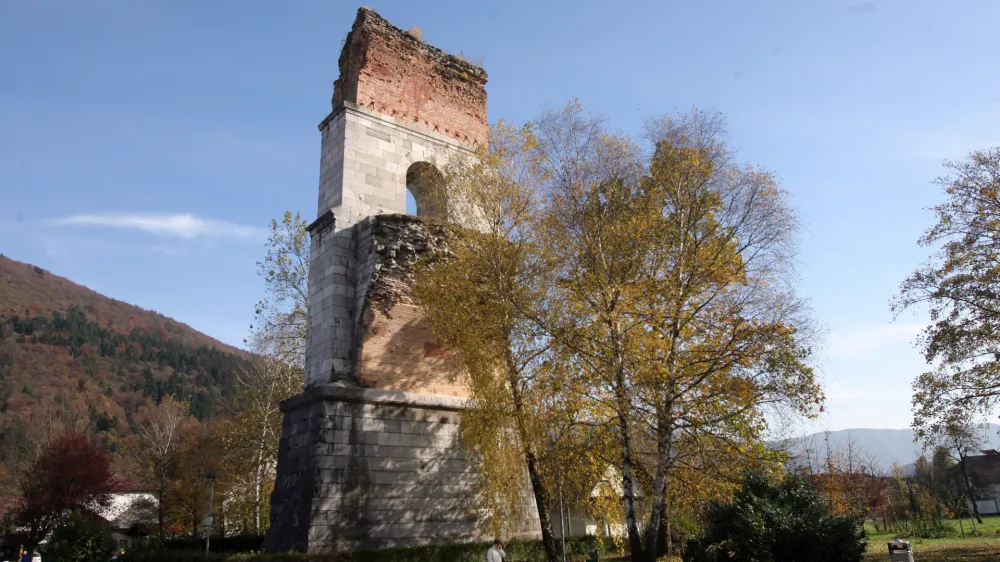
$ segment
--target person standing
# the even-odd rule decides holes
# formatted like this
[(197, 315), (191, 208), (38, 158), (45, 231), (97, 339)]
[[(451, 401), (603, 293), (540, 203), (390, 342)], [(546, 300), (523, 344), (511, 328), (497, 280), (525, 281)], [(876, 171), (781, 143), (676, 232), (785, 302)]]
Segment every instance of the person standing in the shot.
[(504, 562), (506, 555), (502, 547), (500, 539), (498, 538), (494, 540), (493, 545), (487, 552), (486, 558), (486, 562)]

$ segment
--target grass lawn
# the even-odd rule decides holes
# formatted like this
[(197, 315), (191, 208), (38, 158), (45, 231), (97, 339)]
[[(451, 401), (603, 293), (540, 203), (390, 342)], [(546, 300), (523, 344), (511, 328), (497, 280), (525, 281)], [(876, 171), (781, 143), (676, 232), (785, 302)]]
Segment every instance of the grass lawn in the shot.
[[(981, 537), (960, 539), (916, 539), (911, 542), (915, 562), (1000, 562), (1000, 538)], [(865, 562), (887, 562), (889, 557), (886, 543), (894, 537), (880, 536), (870, 538), (867, 552), (865, 556)], [(681, 558), (677, 557), (660, 558), (658, 562), (681, 562)], [(627, 558), (621, 558), (612, 560), (627, 561)]]
[[(959, 537), (937, 539), (903, 538), (910, 541), (915, 562), (1000, 562), (1000, 516), (983, 517), (983, 524), (974, 525), (981, 536), (963, 538)], [(876, 533), (872, 527), (868, 526), (868, 547), (864, 562), (883, 562), (889, 559), (887, 543), (897, 537), (888, 533)], [(963, 529), (968, 533), (973, 529), (973, 520), (967, 519), (960, 522)], [(609, 557), (600, 560), (610, 562), (628, 561), (627, 557)], [(680, 557), (659, 558), (659, 562), (681, 562)], [(948, 522), (958, 532), (960, 523), (956, 520)]]
[[(1000, 517), (983, 517), (983, 524), (975, 523), (975, 528), (980, 535), (975, 537), (968, 536), (937, 539), (903, 538), (910, 541), (915, 562), (1000, 562)], [(868, 547), (865, 561), (870, 562), (888, 560), (887, 543), (896, 537), (888, 533), (876, 533), (869, 526), (868, 531)], [(967, 534), (973, 529), (974, 519), (965, 519), (960, 522), (956, 520), (947, 522), (957, 533), (961, 527)]]
[[(1000, 562), (1000, 538), (970, 538), (960, 539), (918, 539), (911, 541), (915, 562)], [(886, 544), (887, 541), (870, 541), (865, 558), (865, 562), (887, 561), (889, 557)]]
[[(910, 541), (915, 562), (1000, 562), (1000, 516), (983, 517), (983, 524), (975, 524), (975, 528), (982, 535), (974, 537), (957, 537), (939, 539), (903, 538)], [(889, 559), (887, 543), (897, 537), (889, 533), (876, 533), (871, 525), (866, 525), (868, 536), (868, 547), (864, 562), (887, 562)], [(628, 558), (608, 555), (601, 558), (601, 562), (627, 562)], [(973, 519), (961, 520), (961, 526), (967, 534), (973, 529)], [(680, 557), (659, 558), (658, 562), (682, 562)], [(956, 520), (947, 522), (958, 532), (960, 527), (959, 522)]]

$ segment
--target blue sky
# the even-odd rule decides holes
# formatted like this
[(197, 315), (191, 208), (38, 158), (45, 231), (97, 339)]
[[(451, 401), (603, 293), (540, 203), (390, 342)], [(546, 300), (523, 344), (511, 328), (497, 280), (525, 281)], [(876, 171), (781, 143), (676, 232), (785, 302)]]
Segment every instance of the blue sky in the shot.
[[(910, 1), (548, 2), (366, 1), (398, 27), (419, 26), (426, 41), (447, 50), (485, 59), (490, 118), (523, 122), (574, 97), (621, 129), (638, 133), (643, 119), (696, 107), (724, 111), (741, 158), (776, 171), (802, 216), (801, 289), (829, 334), (818, 365), (826, 384), (829, 414), (818, 423), (824, 428), (908, 426), (910, 382), (924, 366), (911, 341), (925, 317), (907, 314), (891, 325), (888, 302), (907, 273), (927, 256), (914, 242), (933, 218), (926, 208), (942, 198), (932, 179), (944, 172), (939, 162), (1000, 141), (1000, 73), (996, 73), (1000, 3)], [(341, 40), (350, 28), (358, 5), (348, 2), (32, 0), (13, 0), (0, 5), (0, 253), (44, 267), (112, 297), (162, 312), (229, 343), (240, 345), (263, 287), (253, 264), (261, 257), (267, 222), (289, 208), (314, 219), (320, 138), (315, 126), (328, 112)]]

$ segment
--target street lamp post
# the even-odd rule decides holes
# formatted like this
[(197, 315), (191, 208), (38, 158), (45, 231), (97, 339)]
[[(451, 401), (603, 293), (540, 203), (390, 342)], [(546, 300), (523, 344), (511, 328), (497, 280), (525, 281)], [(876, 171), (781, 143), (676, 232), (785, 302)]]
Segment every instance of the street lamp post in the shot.
[(213, 512), (214, 490), (214, 484), (217, 476), (214, 470), (209, 469), (205, 477), (210, 480), (210, 498), (209, 511), (205, 521), (207, 522), (206, 529), (206, 540), (205, 553), (207, 557), (209, 553), (211, 532), (213, 527)]

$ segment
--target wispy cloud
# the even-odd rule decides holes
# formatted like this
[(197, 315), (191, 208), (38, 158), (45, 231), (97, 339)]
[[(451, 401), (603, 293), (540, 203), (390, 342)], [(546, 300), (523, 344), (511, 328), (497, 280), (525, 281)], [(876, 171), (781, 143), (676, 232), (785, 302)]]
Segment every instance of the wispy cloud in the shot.
[(863, 13), (872, 12), (876, 10), (876, 6), (874, 2), (868, 1), (863, 2), (849, 6), (848, 11), (855, 13)]
[(912, 341), (924, 327), (924, 324), (912, 323), (898, 323), (900, 324), (870, 325), (831, 333), (828, 342), (828, 357), (833, 358), (857, 358), (869, 356), (873, 352), (881, 348), (892, 345)]
[(190, 214), (147, 214), (125, 213), (107, 213), (105, 214), (83, 214), (54, 220), (52, 224), (71, 226), (92, 226), (144, 231), (155, 235), (174, 237), (190, 240), (201, 238), (216, 239), (220, 238), (235, 239), (260, 239), (266, 236), (266, 229), (200, 218)]

